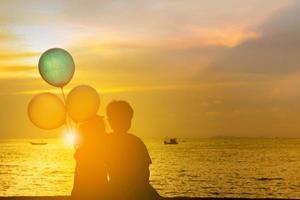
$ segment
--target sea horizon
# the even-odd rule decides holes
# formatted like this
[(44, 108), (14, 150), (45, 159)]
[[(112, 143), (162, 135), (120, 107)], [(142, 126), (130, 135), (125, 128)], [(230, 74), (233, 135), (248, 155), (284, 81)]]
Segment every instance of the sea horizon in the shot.
[[(185, 136), (164, 136), (166, 137), (160, 136), (141, 136), (133, 133), (129, 133), (139, 137), (142, 139), (168, 139), (172, 138), (181, 139), (300, 139), (300, 135), (299, 137), (294, 136), (228, 136), (224, 135), (206, 136), (202, 136), (204, 137), (198, 136), (193, 137)], [(32, 139), (37, 140), (35, 139), (46, 140), (48, 139), (53, 140), (59, 140), (63, 141), (64, 140), (64, 136), (63, 135), (60, 137), (47, 137), (43, 136), (39, 137), (27, 137), (7, 138), (0, 138), (0, 140), (28, 140)]]
[[(162, 196), (169, 197), (181, 196), (198, 197), (275, 198), (299, 198), (300, 181), (300, 172), (297, 166), (300, 166), (300, 140), (290, 139), (238, 139), (210, 138), (208, 139), (178, 139), (178, 145), (164, 145), (162, 139), (143, 139), (149, 151), (153, 163), (150, 168), (151, 173), (150, 182), (153, 186)], [(29, 139), (2, 141), (0, 145), (1, 157), (1, 172), (4, 177), (0, 183), (0, 196), (46, 196), (69, 195), (72, 188), (75, 162), (73, 157), (74, 149), (72, 145), (67, 145), (58, 139), (45, 139), (48, 145), (31, 145)]]

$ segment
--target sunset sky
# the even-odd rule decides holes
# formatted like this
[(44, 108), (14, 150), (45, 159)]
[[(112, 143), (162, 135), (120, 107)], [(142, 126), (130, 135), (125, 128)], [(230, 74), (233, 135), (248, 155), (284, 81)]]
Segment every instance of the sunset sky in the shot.
[(0, 131), (0, 138), (57, 137), (63, 130), (46, 131), (38, 129), (31, 124), (27, 116), (27, 104), (34, 95), (44, 91), (59, 92), (42, 80), (39, 75), (37, 66), (40, 55), (46, 50), (53, 47), (60, 47), (69, 51), (75, 60), (76, 70), (73, 80), (66, 88), (67, 91), (78, 84), (88, 84), (100, 90), (102, 104), (100, 114), (104, 114), (105, 107), (110, 100), (117, 99), (129, 100), (135, 110), (135, 118), (132, 132), (143, 137), (207, 137), (219, 135), (232, 136), (269, 137), (300, 137), (300, 1), (294, 0), (156, 0), (149, 1), (135, 0), (89, 0), (53, 0), (49, 1), (39, 0), (2, 0), (0, 8)]

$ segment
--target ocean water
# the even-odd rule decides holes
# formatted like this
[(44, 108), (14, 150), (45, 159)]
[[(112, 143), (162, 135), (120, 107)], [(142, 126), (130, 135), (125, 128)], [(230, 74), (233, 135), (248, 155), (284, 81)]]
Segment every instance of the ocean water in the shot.
[[(261, 197), (294, 198), (300, 198), (300, 139), (229, 139), (215, 138), (211, 139), (179, 139), (179, 145), (164, 145), (162, 139), (144, 139), (153, 161), (151, 168), (151, 183), (163, 196), (220, 197)], [(30, 145), (29, 140), (1, 140), (0, 145), (0, 196), (47, 195), (66, 195), (70, 194), (72, 187), (74, 167), (75, 163), (73, 157), (74, 149), (59, 140), (47, 140), (48, 144), (41, 146)]]

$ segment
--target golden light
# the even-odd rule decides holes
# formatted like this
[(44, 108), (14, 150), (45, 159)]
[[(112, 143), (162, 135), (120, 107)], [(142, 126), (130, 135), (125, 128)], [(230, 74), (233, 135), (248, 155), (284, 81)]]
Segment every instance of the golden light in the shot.
[(74, 146), (77, 142), (77, 136), (76, 132), (72, 131), (67, 131), (64, 136), (64, 141), (66, 145), (70, 146)]

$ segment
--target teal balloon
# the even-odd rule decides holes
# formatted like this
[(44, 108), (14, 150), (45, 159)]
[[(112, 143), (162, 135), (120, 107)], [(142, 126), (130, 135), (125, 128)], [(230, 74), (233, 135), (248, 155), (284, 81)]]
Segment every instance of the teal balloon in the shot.
[(38, 66), (39, 66), (39, 71), (43, 79), (48, 83), (56, 87), (62, 87), (69, 83), (71, 80), (74, 74), (75, 70), (75, 65), (72, 57), (66, 50), (59, 48), (52, 48), (43, 53), (41, 57), (40, 58)]

